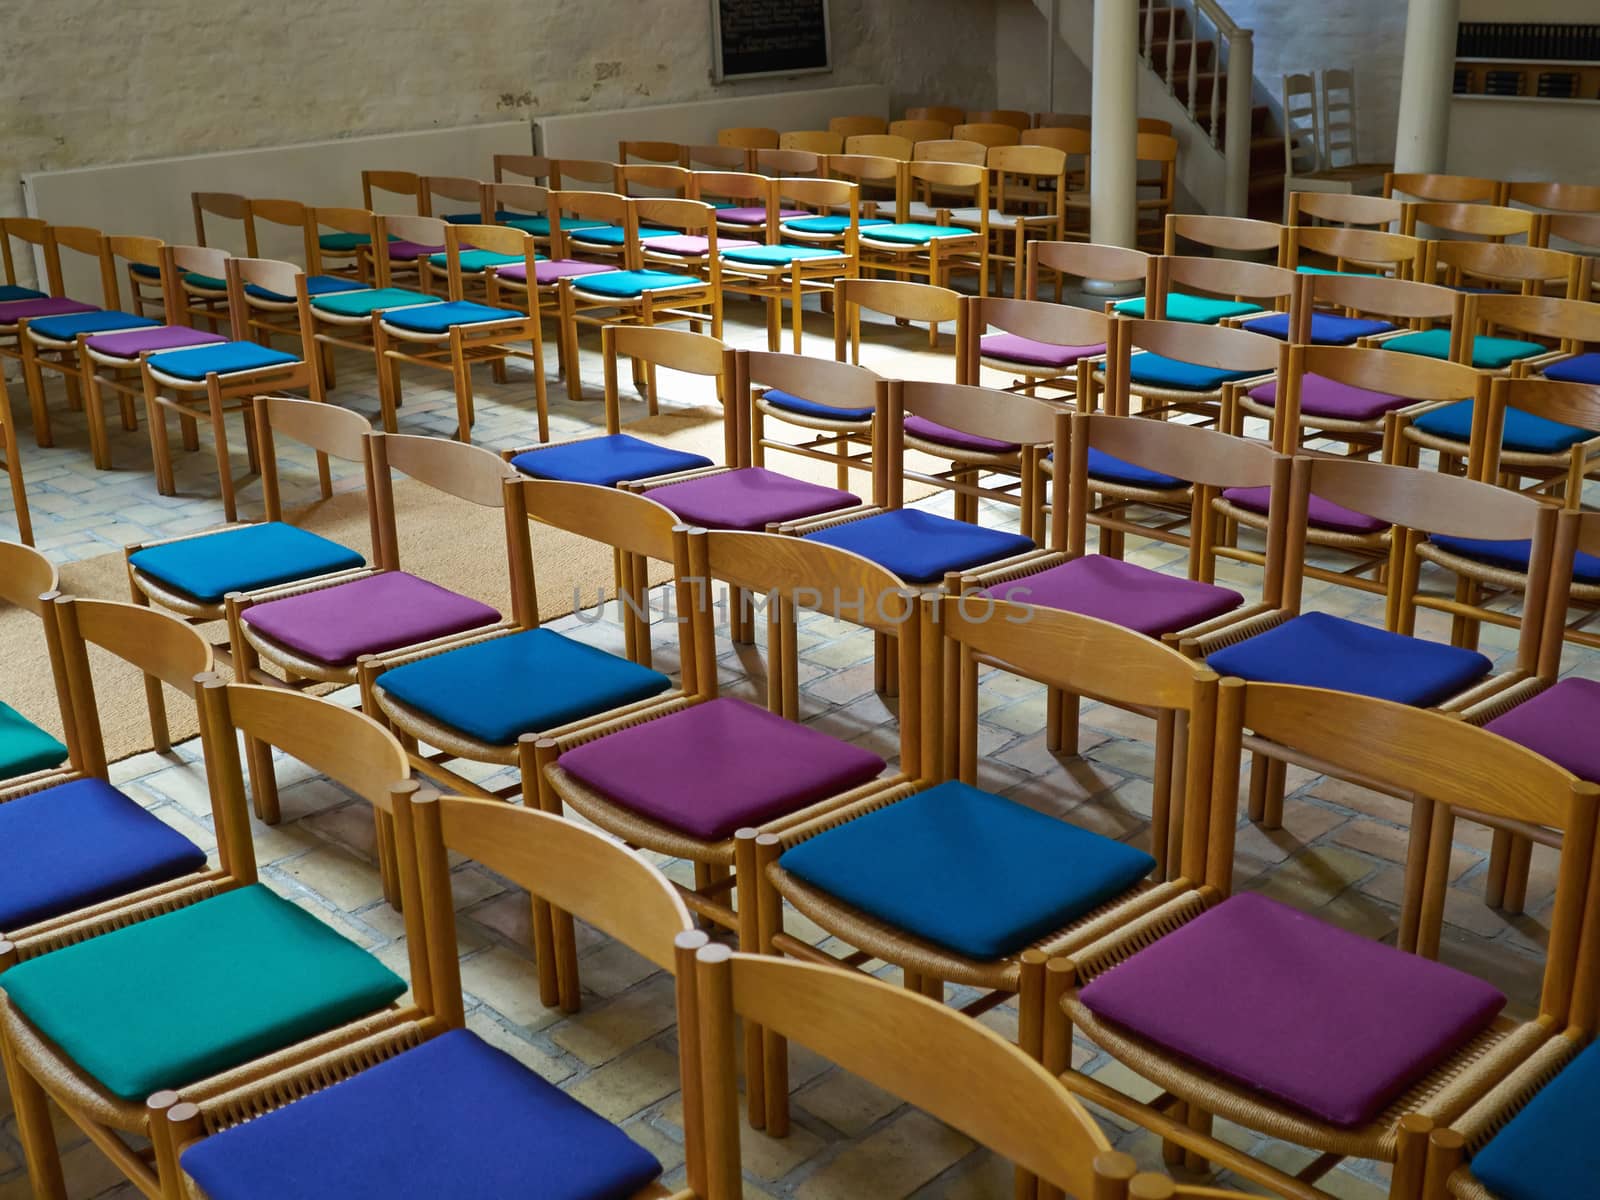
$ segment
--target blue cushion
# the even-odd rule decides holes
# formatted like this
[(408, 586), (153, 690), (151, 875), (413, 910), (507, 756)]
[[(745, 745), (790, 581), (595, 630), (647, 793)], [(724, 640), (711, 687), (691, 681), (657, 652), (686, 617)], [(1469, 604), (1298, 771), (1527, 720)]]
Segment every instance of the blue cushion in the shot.
[(1595, 385), (1600, 384), (1600, 352), (1590, 352), (1550, 364), (1543, 369), (1544, 378), (1559, 381)]
[[(843, 234), (848, 230), (850, 223), (848, 216), (842, 215), (827, 215), (791, 219), (780, 224), (780, 230), (817, 235), (832, 235)], [(858, 230), (870, 227), (879, 227), (891, 224), (890, 220), (879, 218), (858, 218)]]
[[(365, 290), (368, 286), (356, 280), (337, 276), (315, 275), (306, 277), (306, 284), (308, 296), (326, 295), (352, 291)], [(256, 284), (247, 284), (245, 288), (246, 295), (269, 302), (282, 303), (292, 303), (295, 297), (277, 293)]]
[[(1474, 338), (1471, 365), (1479, 369), (1500, 370), (1519, 359), (1542, 353), (1545, 348), (1536, 343), (1514, 339), (1479, 336)], [(1382, 342), (1383, 349), (1441, 359), (1448, 359), (1451, 336), (1449, 329), (1433, 329), (1400, 335)]]
[(606, 297), (625, 298), (637, 297), (648, 291), (702, 285), (702, 281), (695, 277), (663, 271), (641, 270), (637, 271), (619, 271), (587, 275), (573, 285), (576, 290)]
[(1156, 490), (1170, 490), (1189, 486), (1187, 481), (1133, 464), (1117, 458), (1091, 447), (1088, 451), (1088, 472), (1091, 480), (1097, 479), (1132, 487), (1138, 487)]
[(68, 749), (62, 743), (11, 707), (0, 701), (0, 781), (58, 767), (68, 758)]
[(988, 961), (1011, 955), (1131, 888), (1154, 868), (1155, 860), (1146, 853), (985, 791), (952, 780), (838, 826), (787, 850), (779, 860), (784, 870), (893, 926), (968, 958)]
[(1175, 360), (1151, 353), (1137, 353), (1130, 358), (1130, 378), (1133, 383), (1203, 393), (1214, 392), (1227, 382), (1257, 376), (1263, 372), (1227, 370)]
[(869, 420), (873, 413), (873, 409), (845, 409), (835, 408), (776, 389), (766, 391), (762, 399), (777, 408), (803, 415), (833, 421)]
[(0, 931), (12, 931), (202, 869), (207, 857), (200, 848), (105, 781), (90, 776), (0, 803)]
[(245, 592), (360, 567), (365, 561), (360, 554), (334, 542), (288, 524), (272, 522), (234, 528), (139, 550), (130, 556), (130, 564), (144, 574), (203, 603), (220, 603), (229, 592)]
[[(1509, 406), (1505, 411), (1502, 444), (1505, 449), (1527, 453), (1558, 453), (1594, 435), (1590, 432), (1542, 418)], [(1470, 440), (1474, 401), (1463, 400), (1425, 413), (1415, 419), (1414, 424), (1417, 429), (1436, 437), (1446, 438), (1466, 445)]]
[[(1526, 573), (1531, 553), (1531, 539), (1509, 540), (1471, 539), (1434, 534), (1429, 537), (1430, 542), (1442, 550), (1504, 569)], [(1574, 581), (1585, 584), (1600, 584), (1600, 558), (1580, 552), (1574, 557)]]
[(722, 258), (733, 262), (768, 266), (787, 265), (798, 259), (817, 258), (841, 259), (845, 257), (842, 252), (828, 248), (809, 246), (757, 245), (748, 247), (738, 247), (722, 252)]
[[(551, 233), (551, 222), (547, 215), (525, 215), (503, 211), (496, 214), (498, 221), (536, 236), (545, 237)], [(605, 222), (573, 217), (561, 217), (559, 226), (565, 231), (580, 229), (605, 227)]]
[(1600, 1043), (1591, 1044), (1527, 1104), (1471, 1161), (1472, 1174), (1502, 1200), (1565, 1200), (1593, 1193), (1596, 1179), (1600, 1179), (1600, 1140), (1594, 1136), (1595, 1122), (1600, 1116)]
[(44, 298), (45, 293), (30, 288), (9, 284), (0, 284), (0, 303), (28, 299), (35, 299)]
[[(576, 228), (582, 232), (575, 235), (576, 240), (596, 245), (621, 247), (624, 243), (626, 236), (625, 228), (619, 226), (599, 224), (592, 225), (584, 224)], [(638, 238), (670, 236), (677, 231), (669, 229), (641, 226), (638, 231)]]
[(488, 640), (412, 662), (382, 674), (378, 684), (389, 696), (479, 741), (499, 746), (513, 744), (519, 735), (545, 730), (659, 694), (671, 685), (665, 675), (546, 629), (534, 629)]
[(708, 457), (659, 446), (623, 433), (584, 439), (537, 449), (516, 456), (510, 463), (520, 471), (535, 478), (611, 486), (626, 480), (639, 480), (715, 465)]
[(938, 238), (965, 236), (976, 237), (976, 230), (958, 226), (944, 226), (921, 223), (897, 223), (895, 224), (875, 225), (866, 236), (877, 241), (909, 245), (923, 245)]
[(182, 1154), (182, 1166), (213, 1200), (427, 1200), (527, 1197), (539, 1200), (622, 1200), (642, 1190), (661, 1173), (661, 1165), (623, 1132), (511, 1058), (465, 1030), (454, 1030), (291, 1104), (199, 1142)]
[(224, 375), (270, 367), (299, 363), (299, 358), (292, 354), (262, 346), (253, 342), (235, 341), (152, 355), (147, 361), (152, 370), (186, 380), (202, 381), (212, 372)]
[(912, 509), (898, 509), (851, 521), (805, 535), (812, 540), (846, 549), (881, 565), (907, 582), (922, 583), (941, 581), (947, 571), (962, 570), (1035, 549), (1032, 539)]
[[(1389, 332), (1397, 328), (1392, 323), (1380, 320), (1348, 317), (1332, 313), (1316, 312), (1311, 315), (1311, 343), (1318, 345), (1348, 346), (1365, 337), (1370, 337)], [(1282, 340), (1287, 339), (1289, 331), (1289, 313), (1272, 313), (1267, 316), (1244, 323), (1242, 328)]]
[(1490, 671), (1490, 659), (1475, 651), (1414, 638), (1315, 611), (1295, 617), (1281, 625), (1209, 655), (1206, 663), (1219, 673), (1256, 681), (1312, 686), (1364, 695), (1409, 705), (1430, 706), (1455, 695)]
[(386, 325), (414, 332), (433, 334), (446, 333), (452, 326), (479, 324), (496, 321), (515, 320), (527, 321), (527, 315), (517, 310), (493, 307), (469, 301), (455, 301), (436, 304), (405, 307), (385, 312), (381, 319)]
[[(1185, 323), (1216, 324), (1224, 318), (1242, 316), (1262, 311), (1260, 305), (1239, 301), (1232, 301), (1177, 292), (1167, 294), (1164, 310), (1166, 320)], [(1141, 319), (1145, 314), (1145, 297), (1136, 297), (1116, 303), (1114, 311)]]
[(35, 319), (29, 322), (29, 331), (41, 337), (70, 343), (80, 333), (107, 333), (122, 330), (159, 326), (160, 322), (133, 314), (115, 311), (102, 311), (90, 313), (76, 313)]

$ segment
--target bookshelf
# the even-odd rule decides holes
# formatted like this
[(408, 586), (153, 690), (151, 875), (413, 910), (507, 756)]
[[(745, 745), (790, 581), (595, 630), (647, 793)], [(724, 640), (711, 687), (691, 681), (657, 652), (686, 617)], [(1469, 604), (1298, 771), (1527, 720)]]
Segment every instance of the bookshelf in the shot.
[(1470, 22), (1459, 25), (1453, 92), (1460, 97), (1570, 101), (1600, 101), (1600, 24)]

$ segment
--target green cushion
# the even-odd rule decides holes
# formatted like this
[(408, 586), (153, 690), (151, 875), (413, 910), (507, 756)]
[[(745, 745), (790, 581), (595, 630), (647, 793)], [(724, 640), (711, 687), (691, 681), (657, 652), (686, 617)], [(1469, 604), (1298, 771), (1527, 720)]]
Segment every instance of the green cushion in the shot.
[[(1499, 371), (1519, 359), (1541, 353), (1544, 348), (1539, 344), (1520, 340), (1477, 335), (1474, 339), (1472, 351), (1472, 367)], [(1432, 329), (1395, 336), (1380, 343), (1384, 349), (1439, 359), (1448, 359), (1451, 336), (1449, 329)]]
[(58, 766), (68, 758), (67, 748), (56, 739), (4, 703), (0, 703), (0, 781)]
[[(1263, 311), (1260, 306), (1244, 302), (1231, 301), (1174, 292), (1167, 295), (1165, 312), (1167, 321), (1214, 325), (1225, 318), (1247, 315)], [(1145, 301), (1142, 296), (1117, 303), (1114, 307), (1118, 313), (1140, 318), (1145, 315)]]
[(314, 309), (345, 316), (365, 316), (377, 310), (415, 305), (438, 303), (438, 298), (421, 293), (399, 288), (387, 288), (321, 295), (313, 298), (311, 302)]
[(258, 883), (24, 962), (4, 974), (4, 990), (17, 1010), (75, 1063), (117, 1097), (140, 1101), (159, 1089), (180, 1087), (304, 1040), (385, 1007), (404, 992), (407, 985), (376, 958), (294, 904)]

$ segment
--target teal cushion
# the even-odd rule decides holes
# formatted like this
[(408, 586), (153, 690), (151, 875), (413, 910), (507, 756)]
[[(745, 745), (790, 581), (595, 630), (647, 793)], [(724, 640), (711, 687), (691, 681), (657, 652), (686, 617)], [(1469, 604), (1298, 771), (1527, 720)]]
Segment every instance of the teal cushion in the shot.
[[(1213, 325), (1226, 318), (1248, 315), (1264, 311), (1261, 306), (1244, 302), (1232, 301), (1173, 292), (1166, 297), (1165, 319), (1169, 321)], [(1145, 297), (1137, 297), (1117, 303), (1114, 307), (1118, 313), (1140, 318), (1145, 314)]]
[(797, 260), (827, 258), (843, 260), (846, 256), (840, 251), (820, 247), (773, 245), (758, 245), (727, 250), (721, 254), (724, 259), (732, 262), (768, 266), (785, 266)]
[(435, 334), (443, 333), (457, 325), (468, 325), (507, 320), (527, 320), (526, 314), (516, 310), (499, 308), (467, 301), (457, 301), (422, 306), (404, 307), (385, 313), (382, 319), (385, 325), (420, 333)]
[[(605, 225), (585, 225), (578, 227), (580, 231), (574, 234), (573, 240), (608, 247), (620, 247), (625, 243), (626, 232), (621, 226)], [(641, 226), (638, 230), (638, 238), (670, 236), (678, 231), (669, 229)]]
[[(483, 271), (486, 267), (499, 266), (525, 262), (524, 256), (472, 249), (460, 251), (461, 270), (474, 273)], [(448, 253), (437, 253), (430, 256), (430, 263), (445, 268), (448, 264)]]
[(842, 824), (789, 849), (779, 860), (783, 869), (891, 926), (969, 958), (988, 961), (1011, 955), (1129, 890), (1157, 865), (1149, 854), (986, 791), (952, 780)]
[[(1537, 343), (1505, 338), (1479, 336), (1474, 339), (1472, 354), (1472, 366), (1480, 369), (1501, 370), (1520, 359), (1542, 353), (1545, 348)], [(1399, 335), (1379, 343), (1383, 349), (1439, 359), (1448, 359), (1451, 335), (1449, 329), (1432, 329)]]
[[(551, 223), (548, 216), (540, 215), (523, 215), (506, 212), (497, 213), (497, 218), (507, 225), (540, 237), (548, 236), (551, 232)], [(605, 222), (573, 217), (561, 217), (560, 228), (566, 231), (604, 226)]]
[(335, 253), (352, 253), (357, 249), (371, 244), (370, 235), (344, 232), (336, 232), (318, 236), (319, 249)]
[(897, 244), (922, 245), (939, 238), (952, 237), (976, 237), (974, 230), (955, 226), (945, 226), (917, 223), (897, 223), (885, 225), (876, 225), (862, 235), (875, 241)]
[(366, 561), (356, 552), (327, 539), (285, 523), (269, 522), (224, 530), (138, 550), (128, 559), (133, 569), (204, 604), (220, 603), (230, 591), (245, 592), (360, 567)]
[(182, 282), (186, 287), (196, 290), (214, 292), (225, 292), (227, 287), (226, 281), (220, 278), (208, 276), (197, 272), (190, 272), (183, 275)]
[[(356, 280), (338, 276), (316, 275), (305, 278), (308, 296), (313, 297), (345, 292), (367, 290), (366, 285)], [(277, 303), (293, 303), (295, 298), (290, 295), (277, 293), (256, 284), (247, 284), (245, 288), (247, 295), (260, 300)]]
[(582, 280), (573, 284), (575, 290), (604, 297), (617, 298), (635, 298), (647, 291), (703, 286), (702, 281), (694, 277), (669, 272), (643, 270), (639, 271), (618, 271), (584, 276)]
[(1151, 353), (1141, 353), (1131, 356), (1129, 377), (1132, 383), (1202, 393), (1214, 392), (1227, 382), (1239, 380), (1261, 374), (1254, 371), (1233, 371), (1175, 360)]
[[(838, 235), (847, 231), (850, 223), (848, 216), (837, 215), (797, 218), (783, 222), (779, 230), (816, 235)], [(893, 223), (888, 220), (879, 218), (858, 218), (858, 229), (887, 226)]]
[[(0, 284), (0, 303), (29, 299), (44, 299), (46, 294), (33, 289), (11, 284)], [(136, 272), (140, 269), (140, 265), (135, 265)]]
[(15, 1009), (91, 1077), (117, 1096), (131, 1101), (197, 1081), (382, 1009), (406, 990), (406, 984), (375, 957), (299, 907), (257, 883), (35, 958), (6, 971), (4, 988)]
[(153, 355), (146, 361), (152, 370), (185, 380), (202, 381), (211, 373), (223, 375), (299, 363), (298, 357), (289, 353), (272, 349), (253, 342), (224, 342)]
[(377, 310), (438, 303), (438, 298), (423, 293), (397, 288), (365, 290), (318, 296), (312, 300), (312, 307), (317, 310), (343, 316), (366, 316)]
[[(1556, 422), (1510, 407), (1505, 410), (1502, 445), (1506, 450), (1536, 454), (1551, 454), (1558, 453), (1595, 435), (1588, 431)], [(1425, 413), (1415, 419), (1414, 425), (1420, 431), (1466, 445), (1470, 442), (1474, 401), (1463, 400)]]
[(68, 750), (63, 744), (4, 703), (0, 701), (0, 780), (10, 779), (23, 775), (60, 766), (68, 758)]

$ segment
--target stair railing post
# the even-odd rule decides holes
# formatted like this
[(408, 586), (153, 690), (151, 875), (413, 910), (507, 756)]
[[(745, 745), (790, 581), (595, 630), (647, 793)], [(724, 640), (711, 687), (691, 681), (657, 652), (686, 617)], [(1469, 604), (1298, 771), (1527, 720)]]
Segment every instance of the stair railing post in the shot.
[(1176, 57), (1176, 31), (1178, 10), (1169, 5), (1167, 9), (1167, 41), (1165, 65), (1165, 82), (1170, 94), (1176, 95), (1177, 72)]
[(1221, 116), (1221, 99), (1226, 79), (1232, 78), (1221, 52), (1223, 31), (1218, 25), (1216, 43), (1213, 53), (1212, 78), (1210, 93), (1210, 116), (1209, 133), (1213, 146), (1220, 146), (1222, 134), (1220, 122)]
[(1238, 28), (1232, 31), (1229, 44), (1229, 59), (1227, 69), (1227, 100), (1225, 116), (1225, 208), (1228, 215), (1243, 216), (1247, 213), (1250, 176), (1251, 143), (1253, 132), (1253, 42), (1251, 29)]
[(1046, 73), (1047, 93), (1046, 102), (1041, 111), (1048, 113), (1056, 111), (1056, 100), (1057, 66), (1060, 34), (1059, 29), (1059, 13), (1061, 0), (1047, 0), (1048, 5), (1047, 20), (1047, 52)]

